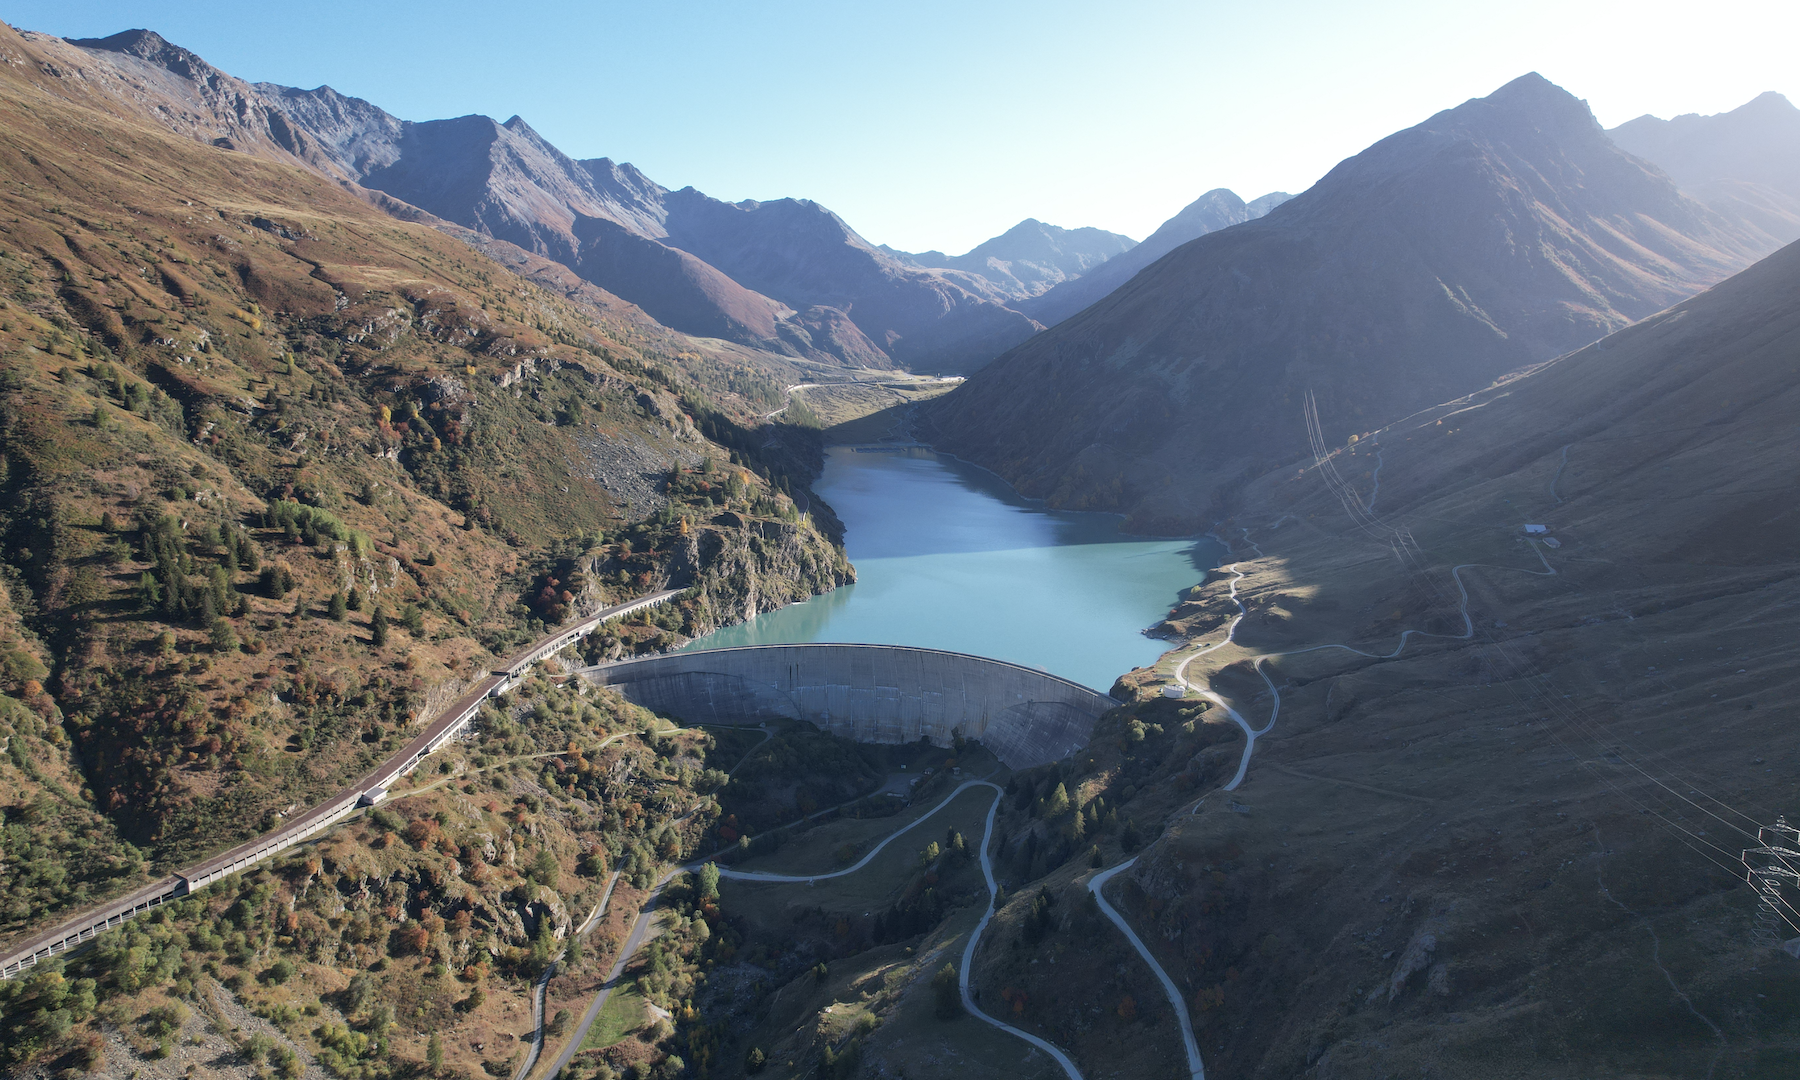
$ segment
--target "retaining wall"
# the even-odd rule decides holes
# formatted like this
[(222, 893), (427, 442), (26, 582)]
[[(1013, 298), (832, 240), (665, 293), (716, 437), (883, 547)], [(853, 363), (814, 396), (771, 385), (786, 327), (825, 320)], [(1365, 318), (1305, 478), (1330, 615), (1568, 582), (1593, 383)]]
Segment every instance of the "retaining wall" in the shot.
[(925, 739), (947, 746), (957, 731), (981, 742), (1014, 769), (1058, 760), (1086, 745), (1095, 719), (1119, 703), (1098, 691), (1041, 671), (969, 654), (899, 646), (844, 644), (797, 644), (682, 652), (582, 669), (579, 674), (599, 684), (613, 686), (636, 704), (690, 723), (754, 723), (777, 718), (797, 719), (857, 741), (894, 744)]

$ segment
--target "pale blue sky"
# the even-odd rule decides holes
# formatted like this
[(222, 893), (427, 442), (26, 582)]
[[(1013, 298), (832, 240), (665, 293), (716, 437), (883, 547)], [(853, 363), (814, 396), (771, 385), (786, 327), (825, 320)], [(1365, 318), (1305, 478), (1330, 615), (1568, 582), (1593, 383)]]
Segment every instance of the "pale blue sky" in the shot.
[(15, 27), (85, 37), (147, 26), (240, 77), (312, 87), (325, 82), (407, 119), (520, 114), (569, 154), (630, 160), (659, 182), (728, 199), (810, 197), (832, 208), (873, 242), (958, 253), (1024, 218), (1113, 229), (1140, 239), (1200, 192), (1223, 185), (1248, 198), (1276, 189), (1300, 192), (1338, 161), (1385, 135), (1535, 69), (1589, 102), (1608, 127), (1642, 114), (1726, 111), (1769, 89), (1800, 98), (1800, 3), (1751, 1), (1703, 4), (1548, 2), (1269, 3), (916, 0), (907, 2), (479, 3), (308, 2), (295, 4), (89, 0), (10, 0), (0, 12)]

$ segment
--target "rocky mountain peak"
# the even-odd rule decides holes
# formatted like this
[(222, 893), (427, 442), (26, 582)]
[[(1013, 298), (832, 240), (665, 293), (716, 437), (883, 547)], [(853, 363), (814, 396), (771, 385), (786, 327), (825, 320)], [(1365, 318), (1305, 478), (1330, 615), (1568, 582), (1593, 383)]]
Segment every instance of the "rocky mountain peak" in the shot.
[(326, 85), (306, 90), (269, 83), (257, 83), (254, 90), (305, 129), (332, 160), (350, 176), (357, 178), (393, 163), (398, 157), (398, 143), (403, 131), (403, 122), (366, 100), (343, 94)]
[(1004, 301), (1029, 299), (1083, 275), (1136, 246), (1132, 238), (1092, 227), (1066, 229), (1029, 217), (960, 256), (949, 256), (937, 250), (918, 253), (900, 252), (884, 246), (880, 250), (906, 264), (955, 272), (959, 281)]
[(102, 38), (66, 39), (70, 44), (80, 48), (118, 53), (146, 60), (188, 77), (195, 77), (196, 72), (211, 72), (215, 69), (189, 50), (173, 44), (154, 31), (143, 29), (131, 29)]
[(1215, 188), (1203, 194), (1181, 210), (1159, 229), (1178, 228), (1191, 224), (1203, 226), (1206, 233), (1248, 220), (1247, 203), (1234, 192), (1226, 188)]
[(1131, 279), (1133, 275), (1181, 245), (1207, 234), (1260, 217), (1290, 198), (1285, 192), (1267, 193), (1249, 204), (1226, 187), (1208, 190), (1164, 223), (1141, 244), (1133, 245), (1083, 275), (1064, 282), (1023, 304), (1023, 310), (1046, 325), (1054, 325), (1102, 298)]
[(1078, 314), (1008, 353), (924, 412), (938, 427), (937, 444), (1000, 472), (1024, 493), (1065, 507), (1122, 511), (1139, 527), (1183, 531), (1203, 524), (1227, 502), (1231, 486), (1306, 450), (1299, 402), (1316, 391), (1328, 442), (1381, 424), (1599, 338), (1710, 285), (1769, 250), (1769, 243), (1681, 194), (1667, 177), (1611, 144), (1583, 102), (1533, 74), (1389, 137), (1344, 162), (1275, 214), (1187, 241)]

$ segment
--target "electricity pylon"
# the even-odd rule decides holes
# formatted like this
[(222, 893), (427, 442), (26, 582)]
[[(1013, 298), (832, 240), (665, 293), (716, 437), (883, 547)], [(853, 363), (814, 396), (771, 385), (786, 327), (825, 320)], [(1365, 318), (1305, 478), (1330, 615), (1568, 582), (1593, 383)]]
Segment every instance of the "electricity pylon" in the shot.
[(1800, 958), (1800, 936), (1790, 937), (1790, 932), (1800, 932), (1800, 913), (1783, 898), (1784, 887), (1790, 884), (1800, 885), (1800, 829), (1789, 825), (1782, 816), (1772, 826), (1758, 827), (1758, 847), (1743, 850), (1741, 858), (1746, 868), (1746, 879), (1757, 892), (1759, 899), (1752, 939), (1760, 946), (1786, 951), (1790, 955)]

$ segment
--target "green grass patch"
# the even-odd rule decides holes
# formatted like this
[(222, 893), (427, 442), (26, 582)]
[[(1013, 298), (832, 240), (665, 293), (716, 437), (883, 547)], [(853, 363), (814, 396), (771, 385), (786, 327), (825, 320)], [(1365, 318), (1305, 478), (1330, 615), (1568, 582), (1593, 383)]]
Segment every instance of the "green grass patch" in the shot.
[(635, 979), (618, 986), (611, 992), (580, 1046), (581, 1051), (603, 1049), (612, 1046), (646, 1025), (648, 1018), (647, 1002)]

